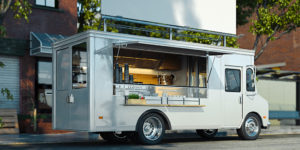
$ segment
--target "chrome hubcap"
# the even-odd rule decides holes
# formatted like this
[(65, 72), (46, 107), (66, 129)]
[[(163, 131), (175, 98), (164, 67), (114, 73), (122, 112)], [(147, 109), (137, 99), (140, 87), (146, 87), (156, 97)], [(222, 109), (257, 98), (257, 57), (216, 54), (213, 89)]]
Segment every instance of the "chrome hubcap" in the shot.
[(162, 124), (160, 120), (156, 117), (150, 117), (146, 119), (143, 125), (143, 133), (148, 140), (156, 140), (161, 136), (162, 132)]
[(252, 137), (257, 135), (259, 131), (258, 122), (258, 120), (254, 117), (250, 117), (246, 120), (245, 125), (246, 132), (248, 136), (252, 136)]

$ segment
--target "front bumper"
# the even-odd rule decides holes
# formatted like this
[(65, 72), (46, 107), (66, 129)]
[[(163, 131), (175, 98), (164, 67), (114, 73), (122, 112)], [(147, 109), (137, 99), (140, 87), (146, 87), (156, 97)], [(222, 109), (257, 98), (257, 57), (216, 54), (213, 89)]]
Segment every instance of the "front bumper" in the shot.
[(269, 129), (271, 125), (271, 124), (268, 120), (267, 126), (263, 126), (262, 128), (265, 129)]

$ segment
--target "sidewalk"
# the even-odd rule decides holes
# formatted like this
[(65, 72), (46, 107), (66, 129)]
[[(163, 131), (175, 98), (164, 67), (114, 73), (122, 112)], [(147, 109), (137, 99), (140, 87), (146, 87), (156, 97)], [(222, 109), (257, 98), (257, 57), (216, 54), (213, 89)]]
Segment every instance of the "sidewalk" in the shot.
[(0, 135), (0, 145), (18, 145), (33, 144), (60, 143), (67, 143), (86, 142), (91, 142), (99, 140), (95, 134), (92, 135), (86, 132), (71, 132), (73, 133), (55, 134), (25, 134), (5, 135)]
[[(28, 134), (6, 135), (0, 135), (0, 146), (3, 145), (17, 145), (36, 144), (40, 144), (63, 143), (94, 142), (99, 141), (101, 138), (96, 134), (90, 134), (86, 132), (72, 132), (74, 133), (56, 134)], [(300, 126), (271, 126), (270, 129), (264, 130), (261, 131), (261, 135), (268, 135), (289, 134), (300, 134)], [(185, 134), (184, 138), (185, 137), (191, 138), (195, 138), (199, 136), (196, 136), (195, 131), (168, 131), (166, 135), (166, 138), (174, 137), (178, 136), (179, 137), (183, 137), (180, 135)], [(233, 130), (220, 130), (218, 136), (235, 136), (237, 131)]]
[[(268, 129), (262, 129), (260, 135), (270, 135), (287, 134), (300, 134), (300, 126), (270, 126), (270, 128)], [(224, 131), (228, 134), (226, 135), (236, 135), (236, 130), (221, 130), (221, 132)]]

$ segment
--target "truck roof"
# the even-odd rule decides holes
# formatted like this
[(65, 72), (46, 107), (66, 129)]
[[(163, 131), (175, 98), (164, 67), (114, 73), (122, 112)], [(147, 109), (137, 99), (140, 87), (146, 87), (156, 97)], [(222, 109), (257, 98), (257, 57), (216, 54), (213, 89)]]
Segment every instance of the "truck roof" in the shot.
[(255, 52), (252, 50), (237, 48), (218, 46), (189, 42), (173, 40), (164, 39), (151, 37), (146, 37), (142, 36), (119, 33), (105, 32), (101, 31), (89, 30), (90, 31), (83, 32), (69, 37), (53, 43), (53, 48), (55, 49), (61, 46), (85, 39), (89, 37), (93, 37), (102, 38), (113, 40), (113, 43), (115, 47), (121, 46), (125, 46), (130, 49), (158, 52), (177, 54), (193, 55), (194, 56), (198, 55), (199, 56), (213, 55), (234, 54), (247, 55), (254, 56)]

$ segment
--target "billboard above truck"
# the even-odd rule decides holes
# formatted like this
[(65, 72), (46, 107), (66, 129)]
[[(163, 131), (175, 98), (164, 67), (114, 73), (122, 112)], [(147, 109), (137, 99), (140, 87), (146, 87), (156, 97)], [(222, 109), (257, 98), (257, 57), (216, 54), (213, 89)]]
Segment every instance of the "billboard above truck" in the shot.
[(176, 26), (187, 27), (191, 28), (211, 31), (232, 34), (236, 35), (236, 1), (234, 0), (192, 0), (102, 0), (101, 13), (102, 15), (120, 17), (137, 20), (170, 25)]

